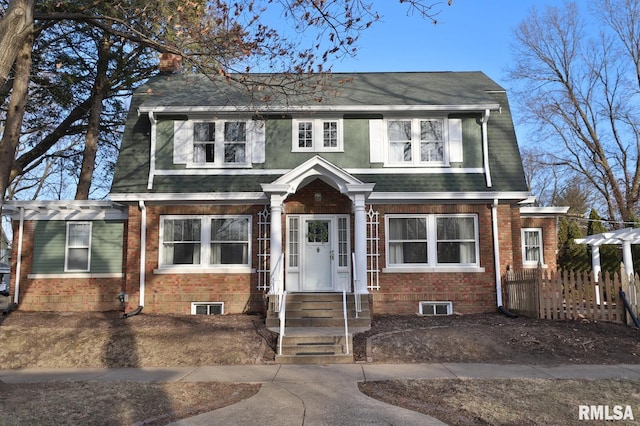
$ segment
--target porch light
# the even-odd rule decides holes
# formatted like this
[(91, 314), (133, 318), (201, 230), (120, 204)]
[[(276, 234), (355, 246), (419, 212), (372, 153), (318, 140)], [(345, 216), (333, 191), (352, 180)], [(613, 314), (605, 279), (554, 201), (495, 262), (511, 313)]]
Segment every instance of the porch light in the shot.
[(314, 198), (315, 202), (321, 202), (322, 200), (322, 194), (320, 192), (316, 192), (314, 195)]

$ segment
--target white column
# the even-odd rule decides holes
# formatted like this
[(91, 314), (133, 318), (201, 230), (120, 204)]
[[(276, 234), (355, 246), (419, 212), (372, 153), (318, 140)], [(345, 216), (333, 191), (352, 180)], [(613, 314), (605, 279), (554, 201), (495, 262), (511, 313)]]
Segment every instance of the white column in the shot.
[(591, 245), (592, 253), (592, 269), (594, 276), (595, 283), (599, 281), (599, 275), (601, 272), (600, 253), (599, 246), (597, 245), (593, 245), (592, 247)]
[(271, 194), (271, 203), (270, 245), (270, 274), (272, 285), (269, 293), (276, 294), (283, 290), (283, 264), (284, 260), (282, 256), (282, 206), (283, 196), (276, 194)]
[(366, 223), (365, 200), (365, 194), (355, 194), (354, 199), (354, 244), (355, 262), (354, 269), (356, 273), (357, 280), (354, 291), (360, 294), (367, 294), (367, 288), (366, 243)]
[(623, 260), (625, 272), (628, 276), (634, 274), (632, 255), (631, 246), (631, 241), (622, 241), (623, 253)]
[(601, 304), (600, 296), (599, 285), (597, 284), (599, 280), (599, 276), (601, 272), (600, 253), (599, 247), (600, 246), (596, 245), (591, 246), (592, 252), (592, 269), (594, 277), (595, 285), (595, 296), (597, 305)]

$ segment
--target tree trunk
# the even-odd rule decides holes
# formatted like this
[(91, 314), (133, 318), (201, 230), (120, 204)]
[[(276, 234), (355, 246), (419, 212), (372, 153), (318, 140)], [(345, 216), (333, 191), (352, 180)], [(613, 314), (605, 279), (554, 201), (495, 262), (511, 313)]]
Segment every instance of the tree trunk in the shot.
[(4, 131), (0, 143), (0, 195), (0, 209), (1, 209), (6, 190), (9, 184), (9, 180), (21, 134), (21, 128), (27, 102), (30, 79), (30, 72), (32, 60), (31, 56), (33, 45), (33, 34), (28, 35), (18, 53), (15, 63), (15, 78), (9, 106), (7, 112)]
[(109, 42), (108, 37), (105, 33), (99, 48), (96, 79), (94, 83), (86, 137), (82, 163), (75, 199), (78, 200), (84, 200), (88, 199), (95, 166), (95, 162), (98, 149), (98, 145), (100, 129), (100, 122), (102, 110), (102, 103), (109, 87), (107, 75), (109, 58)]
[(14, 65), (18, 53), (24, 44), (26, 37), (32, 34), (33, 28), (33, 13), (35, 0), (10, 0), (8, 7), (4, 16), (0, 21), (0, 84), (4, 84), (8, 77), (12, 66)]

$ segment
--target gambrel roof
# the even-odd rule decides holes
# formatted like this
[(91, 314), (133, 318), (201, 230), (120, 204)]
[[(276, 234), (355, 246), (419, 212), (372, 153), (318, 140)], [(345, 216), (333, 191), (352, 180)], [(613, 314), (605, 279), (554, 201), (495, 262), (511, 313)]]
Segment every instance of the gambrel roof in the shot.
[[(488, 188), (485, 175), (479, 166), (459, 174), (451, 167), (451, 173), (443, 174), (424, 169), (424, 174), (416, 169), (390, 173), (386, 170), (368, 166), (368, 153), (362, 152), (320, 154), (364, 183), (376, 183), (373, 198), (380, 193), (394, 194), (419, 193), (440, 197), (464, 198), (461, 194), (476, 194), (471, 198), (499, 198), (496, 194), (510, 194), (507, 198), (520, 201), (529, 194), (518, 148), (516, 136), (505, 90), (482, 72), (409, 72), (404, 73), (362, 73), (330, 75), (328, 83), (314, 85), (320, 77), (308, 76), (313, 88), (305, 93), (295, 93), (296, 83), (284, 82), (282, 75), (272, 74), (250, 75), (253, 91), (247, 90), (247, 86), (221, 76), (212, 78), (200, 75), (158, 75), (137, 89), (133, 96), (111, 191), (112, 200), (124, 200), (132, 194), (207, 193), (262, 193), (261, 185), (273, 182), (287, 170), (278, 175), (266, 165), (254, 165), (249, 174), (239, 170), (227, 174), (156, 174), (151, 190), (147, 188), (150, 165), (150, 116), (180, 120), (195, 115), (214, 117), (227, 114), (248, 114), (269, 120), (304, 113), (319, 116), (323, 114), (339, 114), (346, 118), (366, 120), (396, 114), (414, 115), (442, 114), (470, 119), (478, 124), (486, 114), (490, 113), (488, 128), (488, 161), (493, 186)], [(367, 165), (351, 166), (347, 163), (357, 156), (366, 157)], [(281, 82), (274, 90), (265, 83)], [(311, 157), (297, 153), (302, 162)], [(169, 152), (157, 152), (159, 156), (169, 156)]]

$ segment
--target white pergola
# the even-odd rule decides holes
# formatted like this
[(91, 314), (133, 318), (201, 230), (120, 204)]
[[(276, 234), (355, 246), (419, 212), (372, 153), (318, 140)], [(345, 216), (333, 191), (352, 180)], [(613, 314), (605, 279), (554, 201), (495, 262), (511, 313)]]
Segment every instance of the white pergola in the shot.
[(586, 244), (592, 247), (592, 266), (594, 275), (596, 280), (601, 270), (599, 246), (604, 245), (621, 245), (623, 254), (623, 263), (627, 276), (634, 274), (631, 244), (640, 244), (640, 228), (625, 228), (619, 230), (598, 234), (590, 235), (585, 238), (575, 239), (576, 244)]

